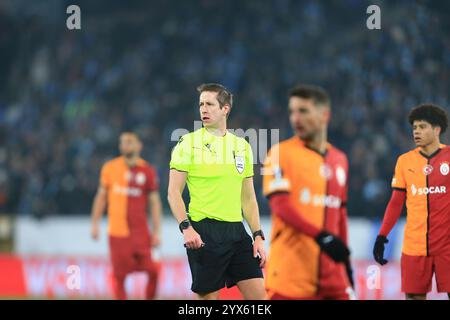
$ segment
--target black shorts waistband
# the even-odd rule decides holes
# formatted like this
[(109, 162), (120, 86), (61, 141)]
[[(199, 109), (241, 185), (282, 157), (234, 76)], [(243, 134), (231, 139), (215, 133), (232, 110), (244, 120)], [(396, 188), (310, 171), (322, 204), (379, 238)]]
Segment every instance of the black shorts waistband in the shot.
[(211, 241), (219, 243), (223, 242), (232, 241), (239, 241), (248, 236), (243, 222), (231, 222), (223, 221), (207, 218), (205, 218), (197, 222), (193, 221), (191, 223), (193, 227), (202, 237), (205, 242)]
[(194, 221), (189, 218), (189, 219), (191, 223), (195, 223), (214, 224), (220, 224), (235, 225), (239, 225), (243, 224), (243, 221), (237, 221), (239, 222), (231, 221), (226, 221), (209, 218), (205, 218), (199, 221)]

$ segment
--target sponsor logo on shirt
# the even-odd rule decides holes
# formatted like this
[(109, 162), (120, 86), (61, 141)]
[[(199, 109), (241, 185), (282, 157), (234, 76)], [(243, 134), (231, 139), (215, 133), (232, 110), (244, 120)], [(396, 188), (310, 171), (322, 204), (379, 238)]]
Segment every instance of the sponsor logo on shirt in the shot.
[(447, 193), (446, 187), (444, 186), (434, 186), (430, 187), (418, 188), (413, 184), (412, 186), (411, 184), (411, 192), (413, 196), (419, 195), (419, 196), (423, 195), (432, 194), (443, 194)]
[(126, 187), (115, 184), (113, 186), (113, 193), (118, 193), (116, 194), (124, 195), (132, 197), (140, 197), (142, 194), (142, 190), (139, 188), (130, 187)]
[(316, 194), (312, 194), (309, 188), (305, 188), (300, 191), (300, 203), (301, 203), (305, 205), (311, 205), (315, 207), (341, 208), (342, 201), (341, 198), (333, 195)]

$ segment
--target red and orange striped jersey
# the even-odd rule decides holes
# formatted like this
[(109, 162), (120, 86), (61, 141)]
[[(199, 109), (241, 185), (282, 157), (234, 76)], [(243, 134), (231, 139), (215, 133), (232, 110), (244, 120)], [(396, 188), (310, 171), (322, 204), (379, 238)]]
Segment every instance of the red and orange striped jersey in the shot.
[(450, 254), (450, 147), (441, 144), (439, 149), (433, 154), (429, 156), (424, 154), (417, 148), (402, 155), (398, 158), (392, 183), (392, 187), (406, 192), (406, 205), (407, 213), (402, 252), (407, 255), (416, 256), (429, 256), (445, 254)]
[(146, 235), (149, 234), (149, 230), (147, 220), (148, 196), (150, 192), (158, 190), (158, 179), (155, 169), (143, 159), (139, 159), (135, 167), (128, 167), (123, 156), (120, 156), (105, 163), (101, 171), (100, 183), (102, 187), (106, 188), (108, 196), (108, 232), (110, 236), (119, 237), (127, 237), (134, 233)]
[[(273, 147), (270, 151), (264, 164), (263, 181), (263, 192), (266, 197), (279, 192), (288, 192), (291, 202), (304, 219), (318, 228), (323, 229), (338, 236), (345, 237), (346, 231), (342, 232), (342, 224), (346, 224), (346, 219), (341, 212), (347, 200), (347, 189), (348, 163), (345, 154), (328, 143), (326, 155), (322, 155), (306, 146), (298, 137), (293, 137)], [(272, 230), (266, 278), (266, 286), (268, 290), (274, 291), (286, 297), (299, 298), (311, 297), (317, 295), (319, 288), (326, 288), (330, 290), (345, 290), (348, 284), (343, 265), (334, 263), (327, 255), (323, 254), (314, 239), (298, 231), (283, 221), (276, 215), (272, 213)], [(342, 239), (345, 243), (348, 239)]]

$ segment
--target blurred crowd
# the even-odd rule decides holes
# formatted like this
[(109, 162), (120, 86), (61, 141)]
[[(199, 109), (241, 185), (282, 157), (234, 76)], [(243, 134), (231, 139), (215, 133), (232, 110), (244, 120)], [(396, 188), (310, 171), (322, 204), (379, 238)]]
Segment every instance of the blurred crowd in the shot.
[[(333, 112), (329, 137), (332, 143), (346, 152), (350, 161), (349, 215), (381, 218), (390, 193), (390, 182), (397, 156), (413, 147), (410, 128), (406, 120), (409, 109), (422, 102), (433, 102), (448, 108), (450, 100), (450, 43), (448, 19), (444, 10), (432, 7), (427, 1), (379, 1), (382, 12), (382, 30), (367, 30), (366, 23), (368, 1), (358, 0), (325, 1), (311, 0), (244, 1), (234, 0), (147, 1), (137, 0), (131, 1), (78, 1), (82, 12), (82, 30), (66, 30), (65, 1), (25, 5), (23, 1), (0, 6), (0, 212), (34, 215), (40, 217), (51, 214), (88, 214), (98, 183), (99, 171), (103, 162), (117, 155), (117, 138), (122, 130), (135, 130), (144, 139), (143, 157), (156, 166), (161, 182), (161, 197), (166, 198), (170, 152), (176, 141), (171, 141), (171, 134), (177, 127), (192, 130), (198, 117), (196, 85), (205, 82), (218, 82), (227, 86), (235, 95), (235, 103), (229, 121), (229, 128), (280, 129), (281, 140), (291, 136), (287, 112), (287, 91), (298, 82), (322, 85), (331, 95)], [(261, 191), (261, 176), (255, 177), (262, 214), (268, 214), (268, 208)]]

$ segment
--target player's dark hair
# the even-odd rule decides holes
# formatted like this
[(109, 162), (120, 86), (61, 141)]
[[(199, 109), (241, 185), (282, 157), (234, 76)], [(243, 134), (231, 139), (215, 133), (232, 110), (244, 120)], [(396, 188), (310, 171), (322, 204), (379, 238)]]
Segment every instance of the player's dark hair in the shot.
[(439, 126), (441, 129), (441, 134), (445, 132), (448, 126), (448, 119), (447, 112), (442, 108), (434, 104), (429, 103), (427, 104), (422, 104), (413, 108), (409, 115), (408, 120), (411, 125), (413, 125), (414, 121), (425, 121), (429, 123), (434, 127)]
[(293, 97), (297, 97), (305, 99), (309, 99), (313, 100), (314, 104), (324, 106), (330, 107), (331, 102), (328, 93), (322, 88), (318, 86), (310, 85), (300, 85), (293, 88), (289, 91), (289, 98)]
[(125, 134), (133, 135), (139, 142), (142, 142), (142, 140), (140, 136), (137, 132), (130, 130), (126, 130), (122, 132), (121, 132), (120, 136), (124, 135)]
[(221, 108), (226, 104), (228, 104), (231, 109), (233, 101), (233, 96), (227, 89), (227, 88), (220, 84), (214, 83), (205, 83), (207, 84), (202, 84), (197, 87), (197, 91), (201, 94), (201, 93), (206, 91), (209, 92), (216, 92), (217, 94), (217, 99)]

